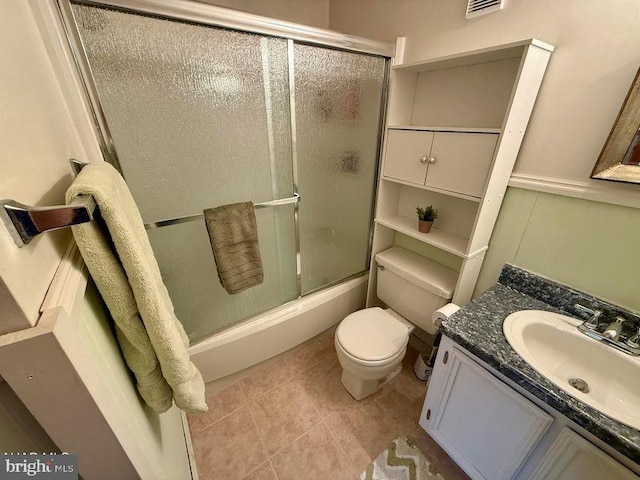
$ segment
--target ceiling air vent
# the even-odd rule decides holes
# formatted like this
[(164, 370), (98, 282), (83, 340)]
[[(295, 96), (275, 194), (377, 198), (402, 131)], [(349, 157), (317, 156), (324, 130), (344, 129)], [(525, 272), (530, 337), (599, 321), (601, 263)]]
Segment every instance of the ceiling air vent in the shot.
[(468, 3), (465, 17), (468, 18), (467, 19), (494, 12), (503, 9), (505, 0), (468, 0)]

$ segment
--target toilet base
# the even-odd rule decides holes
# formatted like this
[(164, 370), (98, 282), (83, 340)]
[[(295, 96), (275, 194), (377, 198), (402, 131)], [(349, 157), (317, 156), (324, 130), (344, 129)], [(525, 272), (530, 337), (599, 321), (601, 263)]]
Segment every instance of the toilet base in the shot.
[(361, 400), (377, 392), (397, 375), (401, 371), (402, 365), (400, 362), (397, 367), (389, 374), (387, 376), (380, 379), (372, 380), (365, 380), (355, 376), (343, 368), (341, 379), (342, 384), (352, 397), (356, 400)]

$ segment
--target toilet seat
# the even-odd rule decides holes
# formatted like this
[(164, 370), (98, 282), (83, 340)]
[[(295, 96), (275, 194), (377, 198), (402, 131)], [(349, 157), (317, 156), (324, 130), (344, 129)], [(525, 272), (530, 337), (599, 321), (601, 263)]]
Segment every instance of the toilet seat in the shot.
[(347, 351), (343, 347), (340, 343), (336, 340), (335, 344), (338, 351), (349, 360), (354, 364), (358, 365), (366, 369), (375, 369), (375, 367), (381, 367), (385, 366), (394, 362), (398, 359), (402, 359), (406, 352), (406, 348), (403, 348), (391, 357), (382, 360), (376, 361), (369, 361), (358, 358), (352, 355)]
[(391, 313), (378, 307), (374, 307), (355, 312), (349, 315), (341, 322), (336, 331), (336, 343), (346, 355), (359, 364), (374, 366), (389, 363), (404, 355), (412, 326), (402, 321)]

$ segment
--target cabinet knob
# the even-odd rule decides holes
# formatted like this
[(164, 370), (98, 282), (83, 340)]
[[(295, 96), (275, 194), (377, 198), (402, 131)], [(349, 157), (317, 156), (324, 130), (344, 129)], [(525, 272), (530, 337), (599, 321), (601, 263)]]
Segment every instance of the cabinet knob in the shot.
[(430, 158), (425, 155), (420, 158), (420, 162), (423, 164), (427, 163), (427, 162), (429, 159)]
[(429, 164), (434, 164), (436, 162), (436, 158), (434, 157), (428, 157), (428, 160)]

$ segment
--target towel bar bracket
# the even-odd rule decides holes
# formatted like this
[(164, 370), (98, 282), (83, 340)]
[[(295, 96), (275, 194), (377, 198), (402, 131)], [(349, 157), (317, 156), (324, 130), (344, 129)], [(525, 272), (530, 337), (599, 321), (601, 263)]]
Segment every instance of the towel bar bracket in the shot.
[[(19, 248), (27, 244), (37, 235), (45, 231), (57, 229), (88, 222), (93, 220), (96, 207), (95, 200), (90, 196), (79, 195), (70, 205), (65, 205), (45, 207), (35, 207), (23, 204), (10, 199), (0, 200), (0, 217), (14, 242)], [(70, 157), (69, 162), (74, 175), (78, 174), (82, 168), (89, 164)]]
[(71, 204), (67, 205), (44, 207), (33, 207), (11, 200), (0, 200), (0, 216), (10, 235), (18, 247), (28, 244), (34, 237), (42, 232), (71, 226), (92, 221), (96, 207), (95, 201), (91, 195), (80, 195)]

